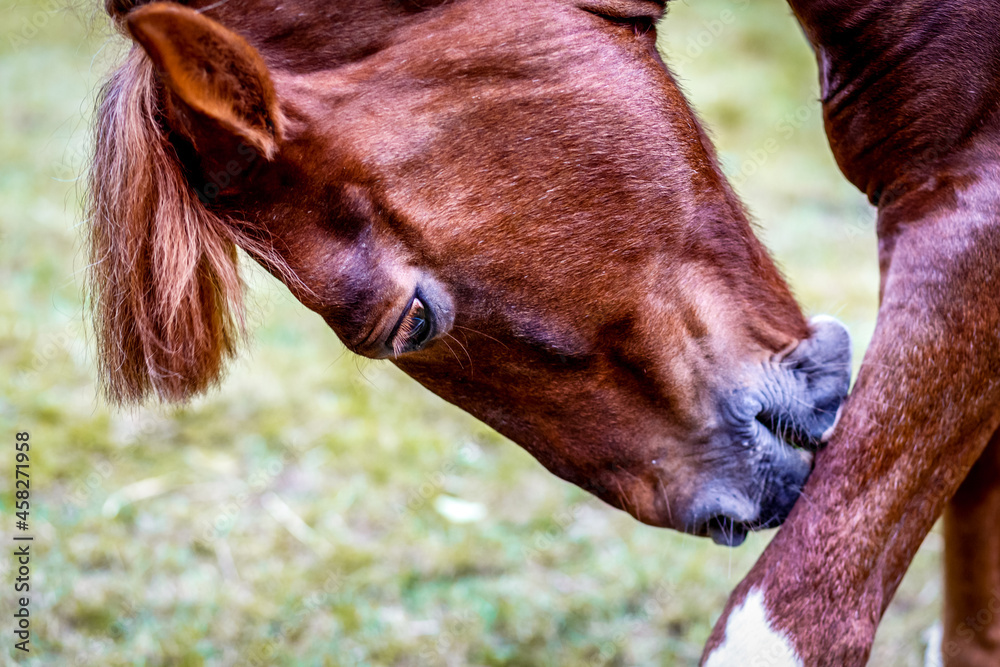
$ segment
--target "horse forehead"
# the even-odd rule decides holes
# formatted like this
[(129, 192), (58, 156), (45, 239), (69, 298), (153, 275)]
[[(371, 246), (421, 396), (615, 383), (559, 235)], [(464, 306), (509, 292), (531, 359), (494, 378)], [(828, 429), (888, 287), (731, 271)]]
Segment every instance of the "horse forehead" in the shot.
[(459, 8), (466, 16), (471, 12), (479, 18), (465, 27), (468, 31), (488, 36), (502, 26), (514, 24), (525, 26), (524, 15), (539, 9), (545, 10), (573, 4), (572, 0), (429, 0), (226, 0), (186, 0), (186, 4), (240, 33), (259, 50), (271, 68), (304, 73), (332, 69), (364, 59), (393, 43), (401, 30), (418, 26), (444, 9)]
[[(595, 173), (630, 172), (629, 185), (649, 186), (650, 173), (662, 177), (680, 171), (682, 159), (699, 146), (689, 124), (671, 124), (666, 110), (682, 108), (662, 69), (651, 59), (643, 61), (603, 36), (591, 34), (584, 13), (559, 12), (556, 5), (539, 11), (555, 20), (544, 23), (529, 11), (522, 18), (532, 36), (505, 20), (482, 36), (468, 30), (469, 7), (438, 14), (417, 29), (402, 32), (393, 43), (357, 62), (315, 72), (279, 72), (275, 81), (289, 113), (291, 136), (301, 137), (306, 147), (330, 144), (321, 156), (310, 156), (309, 162), (351, 156), (359, 169), (378, 172), (383, 182), (398, 172), (409, 188), (417, 172), (434, 184), (458, 174), (464, 182), (477, 172), (490, 173), (489, 191), (515, 182), (533, 165), (545, 170), (551, 179), (557, 170), (561, 181), (592, 193), (588, 179)], [(452, 191), (433, 188), (437, 197), (477, 196), (486, 191)], [(599, 125), (610, 113), (616, 119), (613, 125)], [(509, 4), (492, 0), (488, 4)]]
[(271, 68), (302, 72), (316, 71), (336, 67), (359, 60), (387, 45), (396, 29), (417, 21), (429, 10), (445, 4), (451, 4), (455, 0), (222, 0), (180, 0), (190, 7), (201, 10), (207, 16), (240, 33), (261, 52)]

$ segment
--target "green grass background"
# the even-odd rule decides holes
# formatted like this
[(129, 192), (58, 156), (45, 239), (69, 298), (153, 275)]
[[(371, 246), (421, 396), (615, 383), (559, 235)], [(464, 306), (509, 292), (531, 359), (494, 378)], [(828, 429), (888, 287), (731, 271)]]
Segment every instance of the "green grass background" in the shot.
[[(66, 9), (56, 2), (17, 2), (0, 12), (0, 418), (2, 544), (11, 545), (13, 433), (32, 433), (32, 656), (26, 660), (12, 651), (12, 564), (3, 546), (0, 607), (4, 660), (34, 665), (693, 665), (729, 591), (751, 566), (771, 534), (754, 535), (738, 551), (640, 524), (548, 474), (516, 446), (422, 389), (386, 363), (362, 362), (346, 353), (331, 331), (258, 271), (251, 271), (255, 340), (218, 391), (179, 409), (152, 406), (128, 413), (109, 410), (95, 395), (95, 371), (80, 308), (83, 271), (78, 180), (85, 163), (88, 119), (97, 83), (122, 50), (95, 7)], [(761, 232), (809, 313), (833, 313), (852, 329), (859, 359), (873, 328), (878, 287), (873, 213), (836, 170), (822, 134), (814, 65), (801, 33), (781, 0), (675, 0), (660, 31), (660, 46), (717, 141), (723, 162), (761, 224)], [(872, 665), (921, 665), (925, 632), (940, 616), (939, 533), (930, 534), (881, 626)]]

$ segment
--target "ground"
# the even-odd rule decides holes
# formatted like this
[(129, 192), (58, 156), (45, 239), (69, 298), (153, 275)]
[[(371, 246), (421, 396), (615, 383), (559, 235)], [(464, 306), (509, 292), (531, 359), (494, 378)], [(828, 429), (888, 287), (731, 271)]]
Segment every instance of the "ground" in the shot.
[[(33, 541), (30, 658), (12, 650), (12, 561), (2, 558), (3, 659), (31, 665), (693, 665), (728, 594), (772, 536), (755, 534), (738, 550), (640, 524), (550, 475), (519, 448), (430, 394), (385, 363), (362, 362), (348, 354), (330, 331), (260, 272), (251, 272), (254, 339), (219, 390), (182, 408), (147, 407), (130, 413), (112, 410), (96, 396), (93, 357), (83, 322), (81, 288), (86, 259), (81, 247), (80, 176), (85, 162), (88, 120), (96, 86), (123, 47), (107, 30), (96, 4), (70, 8), (51, 0), (18, 3), (4, 11), (0, 58), (0, 432), (9, 443), (0, 480), (4, 544), (13, 537), (13, 433), (30, 431)], [(859, 360), (873, 329), (878, 294), (873, 211), (836, 170), (822, 133), (814, 63), (800, 31), (780, 0), (675, 0), (661, 29), (659, 44), (717, 141), (722, 160), (808, 313), (836, 314), (852, 329)], [(872, 665), (921, 665), (927, 630), (939, 617), (941, 539), (931, 533), (881, 626)]]

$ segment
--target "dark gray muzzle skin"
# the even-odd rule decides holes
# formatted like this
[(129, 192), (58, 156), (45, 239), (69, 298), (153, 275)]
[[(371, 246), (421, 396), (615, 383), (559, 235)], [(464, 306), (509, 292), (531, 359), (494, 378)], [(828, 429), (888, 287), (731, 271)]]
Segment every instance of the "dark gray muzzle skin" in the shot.
[(845, 326), (834, 318), (827, 316), (819, 316), (811, 319), (812, 337), (803, 341), (772, 368), (773, 379), (761, 388), (761, 408), (754, 418), (786, 443), (815, 452), (826, 439), (836, 423), (840, 407), (849, 390), (851, 374), (851, 339)]
[(819, 316), (811, 320), (812, 335), (789, 352), (767, 364), (753, 386), (737, 388), (721, 401), (720, 410), (725, 427), (720, 446), (733, 447), (742, 454), (738, 465), (705, 490), (694, 505), (689, 523), (696, 534), (709, 535), (719, 544), (736, 547), (743, 542), (748, 531), (778, 526), (789, 514), (811, 472), (813, 456), (829, 436), (838, 419), (840, 408), (849, 391), (851, 375), (851, 342), (847, 328), (833, 317)]

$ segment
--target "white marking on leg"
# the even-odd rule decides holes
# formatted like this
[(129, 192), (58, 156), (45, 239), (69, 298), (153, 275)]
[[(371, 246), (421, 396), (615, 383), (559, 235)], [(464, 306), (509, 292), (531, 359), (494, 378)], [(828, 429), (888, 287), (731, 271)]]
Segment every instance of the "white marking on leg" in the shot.
[(724, 641), (708, 657), (704, 667), (803, 667), (804, 664), (787, 636), (783, 633), (777, 631), (771, 626), (764, 605), (764, 597), (761, 589), (753, 589), (745, 599), (730, 615), (727, 622)]

